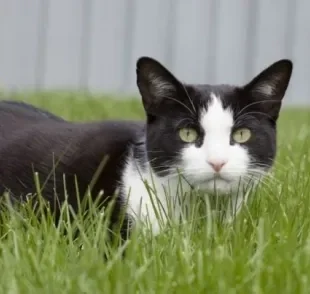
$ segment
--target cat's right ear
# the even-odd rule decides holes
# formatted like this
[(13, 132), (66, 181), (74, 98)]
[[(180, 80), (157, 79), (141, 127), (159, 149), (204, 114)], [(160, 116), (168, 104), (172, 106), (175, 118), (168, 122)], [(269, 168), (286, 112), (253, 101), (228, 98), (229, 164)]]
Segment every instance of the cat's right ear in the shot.
[(286, 59), (282, 59), (274, 63), (265, 69), (260, 73), (249, 83), (243, 89), (249, 94), (248, 97), (251, 97), (250, 103), (251, 103), (257, 107), (271, 118), (274, 120), (277, 120), (283, 99), (290, 82), (291, 77), (293, 68), (293, 64), (291, 60)]
[[(138, 59), (136, 68), (137, 80), (137, 85), (141, 94), (144, 107), (147, 113), (156, 115), (160, 111), (162, 104), (175, 104), (177, 98), (178, 100), (178, 93), (180, 89), (180, 82), (175, 78), (171, 72), (167, 70), (164, 66), (154, 59), (147, 57), (142, 57)], [(165, 100), (165, 103), (162, 102)]]

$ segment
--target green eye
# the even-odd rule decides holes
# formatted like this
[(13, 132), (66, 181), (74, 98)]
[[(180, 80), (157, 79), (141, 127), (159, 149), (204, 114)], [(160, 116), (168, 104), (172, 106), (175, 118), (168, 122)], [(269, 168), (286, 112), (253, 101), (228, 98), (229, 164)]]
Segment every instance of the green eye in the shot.
[(232, 136), (233, 136), (234, 141), (241, 144), (242, 143), (246, 143), (251, 137), (251, 131), (249, 129), (245, 128), (240, 128), (234, 132)]
[(196, 130), (192, 128), (183, 128), (179, 130), (179, 135), (182, 141), (183, 141), (187, 143), (192, 143), (197, 140), (198, 136), (198, 134)]

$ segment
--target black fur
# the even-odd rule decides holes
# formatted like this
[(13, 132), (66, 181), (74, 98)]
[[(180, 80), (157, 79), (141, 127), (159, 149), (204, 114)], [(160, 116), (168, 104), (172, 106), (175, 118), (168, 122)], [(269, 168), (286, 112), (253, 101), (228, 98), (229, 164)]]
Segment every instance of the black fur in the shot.
[[(92, 190), (92, 194), (95, 199), (101, 190), (105, 191), (102, 202), (106, 202), (113, 195), (120, 180), (121, 172), (130, 147), (139, 141), (144, 127), (144, 123), (132, 121), (115, 121), (84, 123), (77, 123), (69, 122), (46, 111), (40, 110), (28, 104), (11, 101), (0, 101), (0, 194), (9, 190), (12, 201), (25, 201), (27, 194), (36, 193), (34, 178), (34, 172), (38, 172), (42, 189), (42, 195), (49, 201), (52, 210), (58, 219), (60, 205), (64, 200), (64, 175), (70, 205), (76, 210), (78, 206), (77, 193), (75, 187), (75, 177), (77, 177), (80, 196), (85, 194), (96, 171), (107, 155), (109, 157), (97, 181)], [(124, 203), (120, 197), (116, 197), (114, 211), (112, 218), (115, 222)]]

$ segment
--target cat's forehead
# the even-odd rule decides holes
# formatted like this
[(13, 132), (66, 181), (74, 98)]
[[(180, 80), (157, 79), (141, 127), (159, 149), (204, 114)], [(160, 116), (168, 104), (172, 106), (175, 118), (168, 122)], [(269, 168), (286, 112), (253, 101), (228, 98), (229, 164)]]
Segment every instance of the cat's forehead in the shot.
[(220, 100), (221, 104), (224, 109), (228, 108), (233, 109), (237, 108), (239, 104), (239, 94), (238, 88), (233, 86), (227, 85), (213, 85), (203, 84), (197, 85), (190, 85), (188, 92), (190, 93), (190, 97), (194, 97), (193, 101), (199, 109), (203, 107), (207, 108), (214, 104), (213, 98), (215, 97)]
[(213, 93), (215, 92), (210, 92), (208, 99), (205, 104), (201, 107), (200, 112), (200, 123), (204, 130), (209, 132), (214, 130), (216, 131), (221, 130), (225, 131), (226, 130), (230, 130), (234, 123), (233, 112), (230, 106), (224, 104), (224, 100), (217, 94)]
[(232, 86), (228, 85), (212, 85), (202, 84), (200, 85), (192, 85), (190, 86), (190, 90), (193, 94), (193, 95), (199, 99), (201, 103), (207, 104), (212, 100), (214, 95), (219, 99), (222, 101), (224, 107), (225, 107), (234, 101), (232, 101), (232, 98), (236, 98), (237, 94), (237, 87)]

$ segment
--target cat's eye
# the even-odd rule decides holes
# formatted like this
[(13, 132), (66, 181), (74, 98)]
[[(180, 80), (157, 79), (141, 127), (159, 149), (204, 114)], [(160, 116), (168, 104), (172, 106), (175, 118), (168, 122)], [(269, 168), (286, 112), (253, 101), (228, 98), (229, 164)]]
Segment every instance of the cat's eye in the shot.
[(235, 131), (232, 136), (234, 141), (241, 144), (244, 143), (246, 143), (251, 137), (251, 131), (249, 129), (245, 128), (240, 128)]
[(196, 130), (192, 128), (183, 128), (179, 130), (179, 135), (182, 141), (183, 141), (187, 143), (192, 143), (196, 141), (198, 137), (198, 134)]

